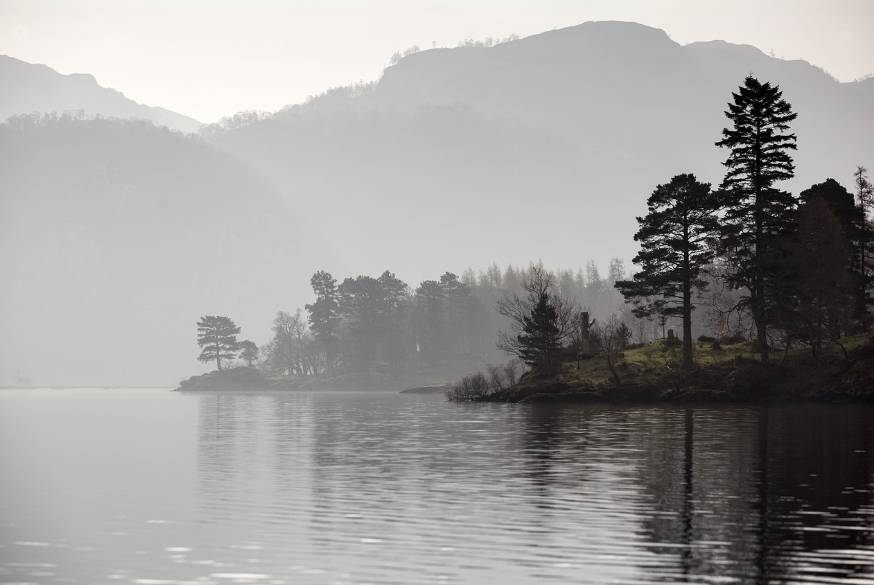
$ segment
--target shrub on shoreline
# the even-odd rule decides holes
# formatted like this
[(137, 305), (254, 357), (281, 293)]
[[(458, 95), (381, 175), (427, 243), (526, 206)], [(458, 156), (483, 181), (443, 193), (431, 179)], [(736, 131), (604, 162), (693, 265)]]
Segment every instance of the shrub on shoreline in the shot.
[(451, 401), (461, 402), (466, 401), (477, 401), (494, 394), (509, 391), (518, 383), (519, 361), (513, 360), (502, 366), (487, 366), (486, 373), (479, 372), (464, 377), (447, 391), (447, 398)]

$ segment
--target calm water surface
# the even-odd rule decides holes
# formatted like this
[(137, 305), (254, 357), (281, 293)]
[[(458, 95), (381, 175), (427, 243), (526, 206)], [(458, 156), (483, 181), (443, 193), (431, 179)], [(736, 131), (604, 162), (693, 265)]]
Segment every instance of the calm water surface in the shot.
[(588, 406), (458, 405), (437, 396), (344, 393), (218, 394), (183, 395), (160, 390), (5, 390), (0, 399), (0, 583), (295, 583), (330, 584), (361, 583), (874, 583), (872, 475), (874, 468), (874, 408), (855, 406), (730, 407), (689, 409)]

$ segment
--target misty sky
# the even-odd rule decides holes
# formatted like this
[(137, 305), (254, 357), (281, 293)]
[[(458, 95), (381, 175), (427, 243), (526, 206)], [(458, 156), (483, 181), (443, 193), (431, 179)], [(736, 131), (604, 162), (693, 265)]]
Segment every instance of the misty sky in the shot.
[(423, 48), (454, 45), (466, 38), (521, 36), (592, 20), (631, 20), (662, 28), (677, 42), (719, 39), (751, 44), (782, 57), (807, 59), (844, 82), (871, 73), (874, 68), (874, 0), (717, 0), (545, 0), (537, 3), (526, 0), (254, 0), (232, 2), (216, 0), (76, 0), (0, 0), (0, 52), (31, 62), (44, 63), (63, 73), (93, 73), (102, 85), (117, 88), (137, 101), (169, 108), (208, 122), (244, 109), (274, 110), (334, 86), (378, 78), (392, 53), (415, 44)]

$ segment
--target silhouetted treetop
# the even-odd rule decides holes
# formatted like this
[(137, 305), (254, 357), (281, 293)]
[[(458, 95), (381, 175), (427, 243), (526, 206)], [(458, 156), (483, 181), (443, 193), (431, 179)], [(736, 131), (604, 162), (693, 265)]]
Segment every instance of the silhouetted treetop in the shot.
[(215, 361), (218, 370), (222, 370), (222, 359), (229, 360), (235, 358), (239, 349), (236, 336), (240, 333), (240, 328), (229, 318), (225, 316), (217, 316), (207, 315), (200, 318), (197, 324), (197, 341), (199, 346), (203, 348), (198, 360), (204, 362)]

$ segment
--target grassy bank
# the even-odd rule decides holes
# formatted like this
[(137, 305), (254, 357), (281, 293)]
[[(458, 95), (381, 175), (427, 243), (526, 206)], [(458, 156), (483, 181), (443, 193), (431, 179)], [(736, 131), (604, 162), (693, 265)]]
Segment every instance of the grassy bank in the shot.
[(616, 370), (619, 377), (619, 384), (614, 380), (604, 355), (596, 355), (580, 361), (563, 360), (558, 373), (548, 376), (523, 375), (517, 383), (509, 384), (486, 375), (465, 378), (448, 392), (449, 400), (505, 402), (559, 401), (656, 402), (683, 401), (715, 401), (734, 402), (772, 400), (874, 401), (874, 344), (867, 336), (857, 336), (841, 340), (846, 353), (836, 345), (815, 359), (804, 347), (774, 354), (770, 362), (762, 364), (750, 343), (743, 342), (719, 345), (708, 342), (695, 342), (696, 366), (688, 371), (680, 370), (680, 348), (657, 343), (628, 349), (620, 355)]

